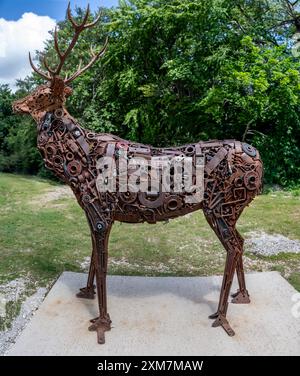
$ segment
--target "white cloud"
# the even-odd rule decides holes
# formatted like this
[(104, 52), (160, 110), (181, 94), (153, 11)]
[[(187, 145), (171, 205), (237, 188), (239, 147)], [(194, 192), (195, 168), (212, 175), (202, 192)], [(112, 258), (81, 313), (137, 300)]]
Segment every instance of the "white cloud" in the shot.
[(47, 16), (39, 16), (33, 13), (24, 13), (20, 19), (16, 21), (10, 21), (0, 18), (0, 84), (8, 83), (13, 89), (15, 86), (15, 79), (24, 78), (32, 71), (28, 59), (28, 52), (30, 51), (33, 57), (36, 50), (42, 50), (44, 46), (44, 41), (50, 38), (48, 31), (53, 29), (56, 21)]

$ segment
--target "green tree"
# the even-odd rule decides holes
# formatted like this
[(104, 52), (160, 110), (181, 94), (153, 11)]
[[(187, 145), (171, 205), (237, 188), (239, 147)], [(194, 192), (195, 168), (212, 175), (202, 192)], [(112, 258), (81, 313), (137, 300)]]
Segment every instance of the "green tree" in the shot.
[(17, 98), (6, 85), (1, 85), (0, 88), (0, 171), (9, 172), (18, 172), (22, 173), (37, 174), (40, 170), (41, 172), (42, 164), (41, 158), (36, 147), (36, 127), (35, 127), (32, 119), (14, 115), (12, 111), (12, 102)]

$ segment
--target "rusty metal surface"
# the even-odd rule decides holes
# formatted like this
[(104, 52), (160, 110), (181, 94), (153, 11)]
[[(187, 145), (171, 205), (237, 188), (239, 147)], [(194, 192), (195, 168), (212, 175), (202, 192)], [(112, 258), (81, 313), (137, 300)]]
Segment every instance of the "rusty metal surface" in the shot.
[[(104, 332), (111, 328), (111, 321), (107, 309), (106, 282), (109, 234), (114, 221), (134, 223), (146, 222), (151, 223), (167, 220), (198, 210), (202, 209), (208, 222), (227, 252), (227, 256), (219, 303), (216, 313), (209, 317), (214, 319), (213, 326), (222, 326), (231, 337), (234, 333), (226, 318), (230, 290), (235, 270), (238, 278), (239, 290), (233, 296), (232, 303), (250, 303), (249, 296), (246, 287), (242, 260), (243, 248), (243, 239), (236, 229), (236, 223), (243, 210), (261, 190), (262, 182), (262, 165), (258, 151), (250, 145), (233, 140), (214, 140), (206, 142), (199, 142), (179, 147), (158, 148), (129, 141), (110, 134), (96, 133), (84, 129), (67, 111), (64, 106), (66, 98), (71, 94), (71, 89), (66, 85), (91, 65), (105, 50), (107, 42), (99, 54), (93, 54), (91, 62), (88, 66), (78, 71), (68, 79), (61, 79), (59, 75), (62, 65), (74, 46), (80, 34), (85, 28), (93, 26), (97, 20), (88, 25), (86, 15), (81, 25), (75, 24), (68, 7), (68, 16), (74, 28), (74, 37), (65, 53), (60, 52), (57, 41), (57, 33), (55, 33), (55, 46), (61, 61), (56, 69), (51, 69), (44, 63), (49, 73), (42, 72), (33, 66), (35, 70), (50, 82), (37, 88), (35, 92), (23, 99), (15, 102), (13, 106), (15, 112), (31, 114), (38, 124), (37, 146), (43, 157), (45, 166), (55, 173), (58, 177), (71, 187), (79, 204), (85, 212), (90, 227), (92, 242), (92, 255), (87, 285), (76, 295), (81, 298), (94, 298), (96, 286), (98, 295), (99, 317), (93, 319), (89, 330), (97, 331), (99, 344), (105, 342)], [(204, 175), (203, 198), (200, 202), (192, 203), (187, 198), (191, 193), (182, 192), (178, 193), (159, 191), (155, 194), (147, 192), (117, 191), (122, 178), (110, 176), (116, 180), (117, 192), (104, 192), (97, 190), (97, 181), (101, 181), (103, 171), (96, 166), (99, 157), (110, 157), (117, 161), (126, 153), (126, 160), (136, 157), (142, 157), (146, 160), (157, 157), (159, 161), (164, 158), (191, 158), (194, 167), (199, 157), (203, 159)], [(136, 172), (133, 167), (127, 171), (127, 179)], [(150, 170), (145, 170), (145, 178), (152, 174)], [(102, 184), (108, 184), (107, 178), (103, 179)], [(171, 177), (170, 185), (175, 184)]]

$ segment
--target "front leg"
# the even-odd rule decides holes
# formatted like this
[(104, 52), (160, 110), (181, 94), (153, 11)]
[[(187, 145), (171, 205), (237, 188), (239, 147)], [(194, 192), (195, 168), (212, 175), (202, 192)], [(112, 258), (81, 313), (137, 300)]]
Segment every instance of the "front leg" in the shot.
[(89, 328), (90, 331), (97, 331), (98, 339), (98, 343), (102, 344), (105, 343), (104, 332), (111, 329), (111, 321), (108, 313), (107, 312), (107, 300), (106, 281), (108, 257), (108, 245), (109, 235), (113, 221), (114, 215), (114, 202), (111, 198), (111, 196), (103, 195), (102, 200), (83, 200), (83, 206), (89, 225), (91, 233), (93, 253), (92, 254), (88, 278), (87, 287), (82, 289), (78, 296), (81, 297), (89, 297), (94, 296), (94, 279), (96, 276), (96, 283), (99, 312), (99, 316), (95, 319), (91, 320), (92, 324)]
[(94, 231), (92, 234), (93, 242), (95, 245), (95, 251), (93, 259), (94, 268), (96, 279), (99, 313), (99, 317), (91, 320), (92, 324), (89, 328), (90, 331), (97, 331), (98, 341), (99, 344), (105, 344), (105, 337), (104, 333), (111, 329), (111, 321), (109, 315), (107, 311), (107, 296), (106, 279), (107, 271), (108, 249), (108, 243), (111, 226), (103, 223), (103, 229), (100, 231)]
[(95, 273), (94, 256), (96, 253), (96, 244), (94, 240), (93, 234), (94, 228), (92, 221), (93, 221), (94, 215), (92, 215), (91, 210), (88, 204), (90, 203), (84, 203), (87, 205), (84, 207), (87, 220), (89, 224), (90, 230), (91, 228), (92, 247), (92, 251), (89, 269), (89, 272), (86, 286), (82, 288), (80, 288), (80, 291), (75, 295), (79, 298), (90, 299), (94, 299), (96, 293), (95, 290), (96, 286), (94, 284)]

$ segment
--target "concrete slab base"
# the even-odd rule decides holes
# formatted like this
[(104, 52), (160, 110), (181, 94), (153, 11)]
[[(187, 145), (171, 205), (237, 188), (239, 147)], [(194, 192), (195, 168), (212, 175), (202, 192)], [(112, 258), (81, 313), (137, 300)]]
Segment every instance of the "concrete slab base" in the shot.
[(108, 276), (108, 305), (113, 324), (112, 330), (106, 333), (106, 345), (98, 345), (96, 341), (96, 332), (88, 332), (89, 320), (97, 316), (97, 301), (80, 299), (74, 297), (79, 288), (84, 286), (87, 278), (86, 274), (65, 272), (57, 281), (38, 310), (13, 347), (9, 351), (8, 355), (173, 355), (300, 355), (300, 318), (296, 318), (294, 306), (296, 290), (276, 272), (248, 274), (246, 279), (252, 303), (245, 305), (229, 304), (228, 319), (236, 333), (235, 337), (229, 337), (222, 328), (212, 328), (208, 315), (216, 311), (222, 277), (217, 276), (209, 277), (132, 277)]

